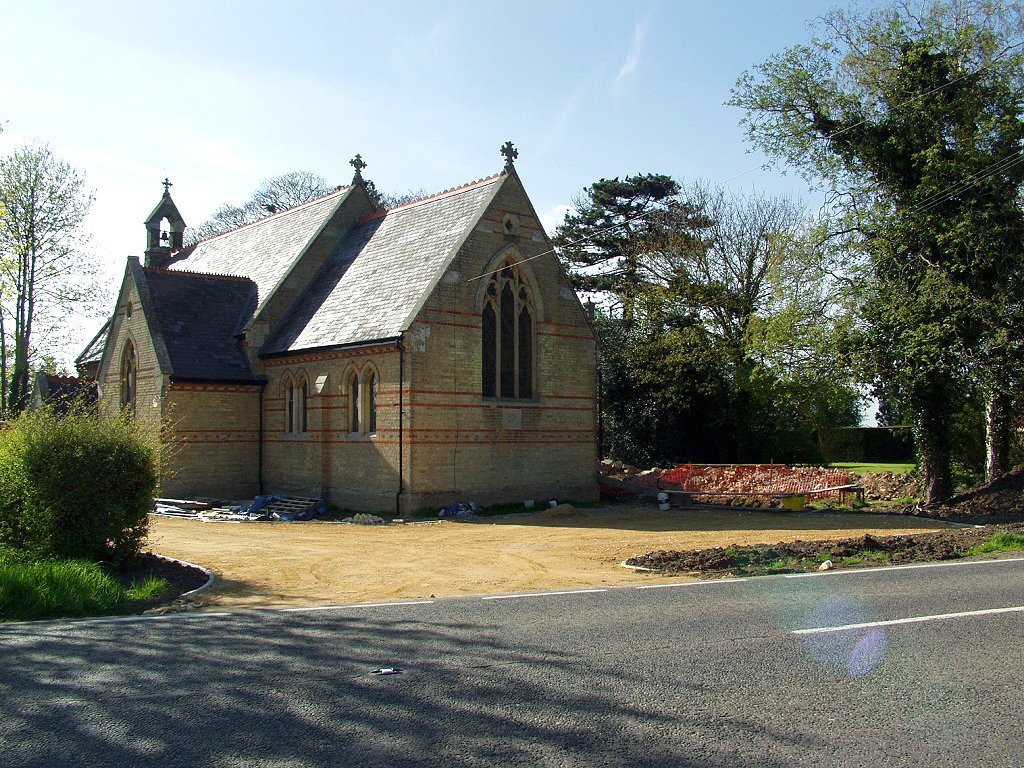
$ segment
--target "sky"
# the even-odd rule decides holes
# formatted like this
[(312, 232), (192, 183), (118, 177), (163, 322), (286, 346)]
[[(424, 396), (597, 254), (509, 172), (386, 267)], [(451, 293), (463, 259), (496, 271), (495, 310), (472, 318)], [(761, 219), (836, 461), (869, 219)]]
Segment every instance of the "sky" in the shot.
[[(222, 203), (243, 203), (263, 179), (298, 170), (315, 172), (334, 184), (350, 183), (350, 159), (358, 152), (369, 165), (363, 174), (385, 192), (440, 191), (501, 170), (500, 145), (510, 139), (520, 152), (516, 167), (546, 227), (552, 229), (582, 189), (598, 179), (637, 173), (665, 173), (685, 182), (702, 178), (740, 190), (757, 189), (806, 197), (806, 184), (794, 174), (762, 169), (764, 156), (750, 152), (739, 124), (741, 110), (723, 105), (740, 74), (772, 54), (809, 38), (806, 24), (831, 6), (807, 0), (745, 2), (684, 0), (652, 2), (533, 2), (265, 2), (261, 0), (147, 3), (104, 0), (98, 3), (34, 1), (5, 7), (0, 35), (0, 155), (23, 143), (44, 143), (83, 174), (96, 199), (86, 225), (90, 258), (98, 264), (111, 307), (129, 256), (145, 249), (144, 220), (159, 200), (165, 175), (174, 183), (170, 192), (187, 223), (197, 225)], [(69, 364), (104, 322), (100, 314), (70, 316), (66, 353)]]

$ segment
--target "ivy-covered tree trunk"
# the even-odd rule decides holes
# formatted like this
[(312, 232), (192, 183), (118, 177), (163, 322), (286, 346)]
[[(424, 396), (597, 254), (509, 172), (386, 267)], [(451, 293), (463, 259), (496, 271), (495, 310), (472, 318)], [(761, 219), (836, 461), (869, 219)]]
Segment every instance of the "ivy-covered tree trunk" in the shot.
[(921, 455), (921, 467), (924, 477), (923, 500), (924, 504), (936, 504), (948, 499), (954, 494), (951, 473), (950, 432), (948, 424), (949, 398), (940, 396), (934, 396), (918, 411), (916, 428), (919, 448)]
[(1005, 392), (990, 392), (986, 400), (986, 480), (991, 481), (1004, 474), (1010, 469), (1010, 439), (1012, 428), (1012, 398)]

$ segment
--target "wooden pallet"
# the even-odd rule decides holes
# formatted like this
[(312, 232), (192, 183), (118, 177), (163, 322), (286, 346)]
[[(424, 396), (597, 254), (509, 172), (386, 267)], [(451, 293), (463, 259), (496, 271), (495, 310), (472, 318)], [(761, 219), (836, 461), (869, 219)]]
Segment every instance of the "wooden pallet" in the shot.
[(269, 514), (297, 514), (312, 509), (321, 503), (321, 499), (317, 498), (295, 497), (289, 497), (273, 502), (259, 511), (262, 513)]

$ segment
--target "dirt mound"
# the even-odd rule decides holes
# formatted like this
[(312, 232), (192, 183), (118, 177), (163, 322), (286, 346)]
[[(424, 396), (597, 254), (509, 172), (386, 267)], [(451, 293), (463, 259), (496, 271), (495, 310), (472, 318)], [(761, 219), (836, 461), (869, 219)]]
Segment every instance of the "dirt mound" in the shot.
[[(954, 559), (966, 556), (969, 549), (986, 541), (993, 535), (993, 529), (957, 529), (908, 535), (886, 536), (865, 535), (861, 538), (817, 541), (796, 541), (774, 545), (754, 545), (686, 551), (655, 551), (627, 560), (625, 564), (667, 572), (726, 572), (750, 574), (796, 572), (815, 569), (824, 560), (831, 559), (835, 565), (896, 564)], [(1003, 528), (1011, 533), (1024, 534), (1024, 525), (1014, 525)], [(852, 560), (844, 563), (844, 557)]]
[(991, 482), (978, 485), (967, 491), (956, 495), (942, 504), (923, 507), (917, 514), (947, 520), (981, 523), (985, 524), (1024, 521), (1024, 464)]
[(865, 497), (868, 502), (879, 501), (893, 501), (908, 497), (915, 498), (921, 495), (921, 483), (919, 479), (909, 475), (890, 472), (882, 472), (880, 473), (863, 473), (856, 482), (865, 488)]
[(556, 506), (548, 508), (542, 511), (535, 513), (534, 517), (540, 519), (562, 519), (586, 517), (586, 513), (576, 508), (569, 504), (560, 504)]

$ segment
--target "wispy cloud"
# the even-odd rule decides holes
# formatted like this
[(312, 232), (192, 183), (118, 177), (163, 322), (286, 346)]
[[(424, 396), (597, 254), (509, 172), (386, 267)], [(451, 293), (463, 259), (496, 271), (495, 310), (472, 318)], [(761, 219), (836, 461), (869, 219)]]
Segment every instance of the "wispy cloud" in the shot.
[(553, 235), (556, 228), (563, 223), (566, 216), (573, 210), (571, 206), (564, 204), (557, 204), (552, 208), (538, 214), (541, 223), (545, 230), (549, 235)]
[(632, 46), (612, 83), (613, 88), (618, 88), (636, 69), (639, 64), (643, 50), (646, 36), (653, 16), (654, 6), (651, 6), (643, 18), (636, 20), (634, 27)]
[(543, 155), (553, 151), (558, 147), (564, 139), (568, 128), (579, 110), (586, 91), (586, 83), (580, 82), (562, 101), (554, 118), (548, 126), (538, 149), (539, 154)]

